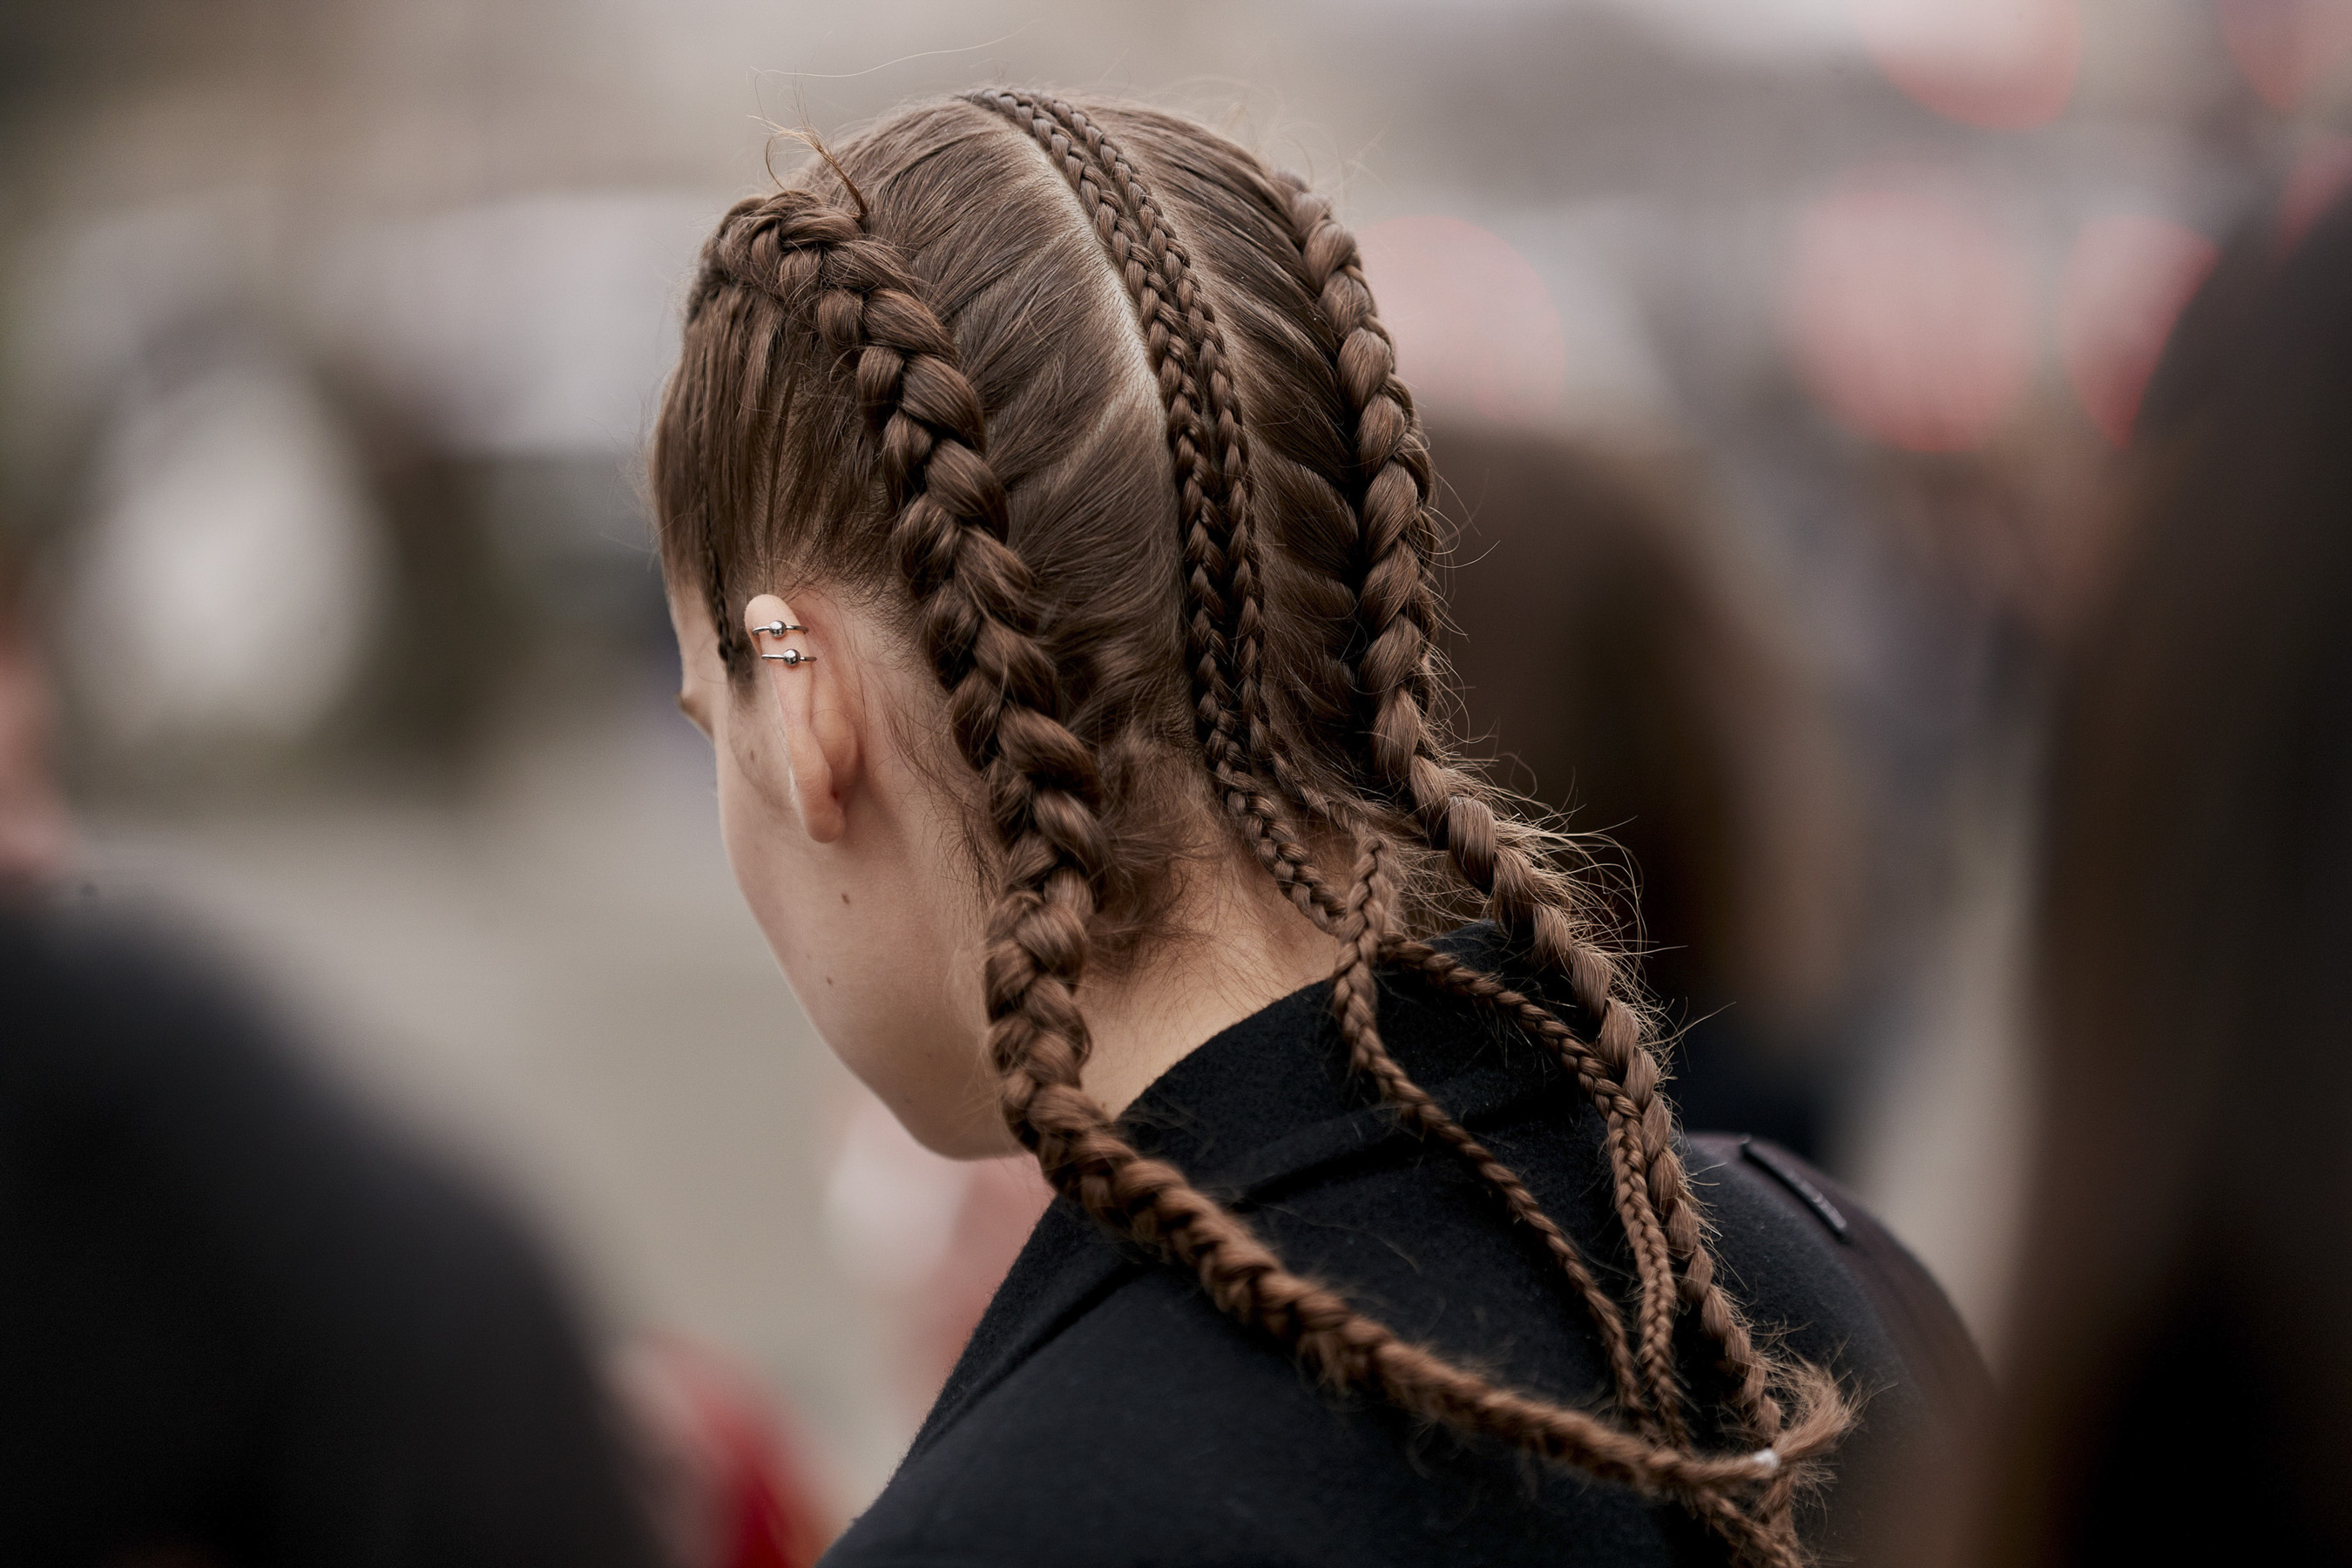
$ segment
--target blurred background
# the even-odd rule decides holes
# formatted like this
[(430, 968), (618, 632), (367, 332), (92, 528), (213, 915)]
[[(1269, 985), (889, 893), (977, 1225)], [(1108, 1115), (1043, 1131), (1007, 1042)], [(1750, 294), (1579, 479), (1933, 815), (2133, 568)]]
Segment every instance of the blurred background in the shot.
[(2117, 544), (2111, 479), (2174, 315), (2211, 268), (2292, 237), (2352, 175), (2352, 0), (1263, 0), (1249, 4), (829, 4), (742, 0), (91, 0), (68, 7), (9, 3), (0, 23), (0, 562), (50, 698), (69, 828), (41, 828), (71, 899), (164, 920), (255, 978), (342, 1075), (503, 1185), (554, 1238), (615, 1335), (677, 1335), (775, 1395), (843, 1517), (879, 1489), (977, 1307), (927, 1286), (964, 1250), (1008, 1255), (982, 1220), (1036, 1201), (1013, 1174), (920, 1156), (809, 1033), (740, 904), (716, 839), (709, 751), (670, 704), (677, 677), (637, 471), (695, 248), (724, 206), (804, 153), (779, 128), (837, 134), (908, 97), (1007, 81), (1125, 93), (1194, 111), (1337, 193), (1432, 424), (1458, 551), (1455, 649), (1472, 722), (1512, 782), (1617, 841), (1640, 876), (1653, 981), (1681, 1026), (1692, 1121), (1770, 1131), (1853, 1184), (1936, 1270), (1994, 1353), (2033, 1089), (2019, 1023), (2048, 677)]

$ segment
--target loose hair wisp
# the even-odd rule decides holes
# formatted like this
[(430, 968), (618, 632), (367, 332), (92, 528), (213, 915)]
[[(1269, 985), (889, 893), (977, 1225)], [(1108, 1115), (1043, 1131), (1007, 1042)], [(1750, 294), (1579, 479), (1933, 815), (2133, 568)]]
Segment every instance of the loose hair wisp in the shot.
[[(1054, 1184), (1116, 1235), (1192, 1273), (1219, 1309), (1284, 1342), (1332, 1387), (1366, 1389), (1412, 1414), (1684, 1503), (1745, 1563), (1801, 1564), (1792, 1499), (1850, 1419), (1828, 1377), (1764, 1352), (1717, 1280), (1643, 1024), (1612, 959), (1583, 931), (1574, 889), (1546, 838), (1450, 751), (1432, 713), (1445, 689), (1433, 642), (1442, 616), (1430, 456), (1350, 237), (1321, 196), (1190, 121), (1139, 108), (994, 89), (905, 111), (812, 163), (794, 187), (738, 204), (706, 247), (653, 454), (666, 570), (704, 595), (731, 671), (749, 670), (740, 604), (796, 573), (857, 586), (895, 607), (942, 683), (957, 751), (980, 779), (984, 856), (998, 879), (983, 966), (989, 1036), (1007, 1121)], [(1167, 896), (1161, 854), (1189, 801), (1212, 797), (1290, 900), (1338, 943), (1332, 1008), (1351, 1059), (1408, 1124), (1455, 1154), (1551, 1255), (1600, 1332), (1621, 1421), (1508, 1390), (1395, 1333), (1284, 1265), (1248, 1223), (1131, 1146), (1080, 1083), (1089, 1041), (1076, 996), (1090, 961), (1147, 935)], [(1556, 1053), (1601, 1116), (1635, 1298), (1621, 1300), (1516, 1174), (1411, 1079), (1381, 1042), (1378, 965), (1487, 1012)], [(1588, 1041), (1542, 1001), (1422, 941), (1466, 902), (1494, 918), (1535, 974), (1560, 980), (1595, 1026)], [(1674, 1352), (1686, 1313), (1716, 1351), (1727, 1401), (1702, 1421), (1731, 1451), (1704, 1451)], [(1171, 755), (1192, 758), (1192, 790), (1166, 785)], [(1317, 858), (1345, 847), (1344, 879)]]

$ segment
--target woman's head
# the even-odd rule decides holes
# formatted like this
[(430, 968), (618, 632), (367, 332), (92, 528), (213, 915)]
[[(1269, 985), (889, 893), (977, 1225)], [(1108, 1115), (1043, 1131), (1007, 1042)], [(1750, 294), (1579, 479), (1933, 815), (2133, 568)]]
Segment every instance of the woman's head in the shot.
[[(1120, 268), (1047, 149), (983, 104), (957, 100), (918, 108), (827, 151), (786, 194), (737, 210), (715, 238), (692, 305), (681, 369), (662, 415), (654, 468), (667, 567), (687, 637), (708, 621), (731, 702), (767, 698), (768, 677), (817, 689), (866, 686), (905, 753), (954, 807), (926, 827), (951, 829), (943, 860), (967, 868), (964, 888), (986, 886), (1001, 852), (953, 740), (889, 495), (856, 377), (834, 374), (844, 350), (824, 331), (779, 331), (824, 291), (815, 250), (783, 239), (827, 225), (840, 232), (830, 265), (902, 283), (929, 321), (878, 321), (880, 331), (946, 331), (954, 355), (908, 357), (910, 401), (969, 400), (970, 447), (950, 441), (949, 466), (984, 451), (988, 494), (956, 493), (958, 507), (1002, 511), (1006, 542), (1034, 616), (1035, 650), (1055, 673), (1067, 731), (1093, 755), (1103, 862), (1092, 932), (1097, 966), (1166, 935), (1182, 874), (1241, 847), (1222, 827), (1199, 728), (1235, 722), (1232, 693), (1204, 719), (1193, 670), (1223, 632), (1232, 580), (1230, 508), (1207, 389), (1189, 385), (1167, 321), (1140, 326), (1130, 269), (1162, 286), (1171, 258), (1139, 257)], [(1248, 155), (1181, 121), (1142, 110), (1108, 110), (1126, 144), (1166, 169), (1171, 220), (1200, 237), (1191, 298), (1142, 308), (1218, 314), (1239, 395), (1286, 415), (1251, 429), (1250, 478), (1270, 494), (1253, 514), (1278, 526), (1263, 563), (1259, 689), (1300, 771), (1326, 794), (1361, 794), (1360, 768), (1324, 738), (1359, 728), (1348, 671), (1354, 625), (1355, 518), (1338, 485), (1350, 472), (1349, 415), (1288, 234), (1289, 193)], [(979, 902), (815, 897), (816, 866), (775, 860), (789, 837), (763, 832), (756, 770), (722, 768), (730, 849), (764, 926), (827, 1037), (927, 1135), (956, 1137), (927, 1121), (914, 1082), (940, 1083), (937, 1059), (897, 1063), (859, 1042), (904, 1019), (871, 1007), (871, 985), (847, 988), (847, 949), (915, 941), (943, 960)], [(761, 669), (745, 615), (751, 600), (773, 591), (802, 618), (845, 611), (874, 645), (805, 670)], [(964, 951), (929, 973), (977, 973), (977, 951)], [(891, 1026), (888, 1038), (911, 1045), (926, 1032)]]
[[(1437, 549), (1427, 451), (1349, 236), (1313, 193), (1196, 124), (1147, 110), (1001, 91), (908, 110), (832, 150), (784, 192), (738, 205), (708, 247), (654, 455), (664, 554), (697, 712), (718, 741), (730, 856), (794, 985), (833, 1043), (900, 1110), (960, 1070), (957, 1042), (982, 1038), (1008, 1126), (1063, 1192), (1128, 1238), (1195, 1272), (1221, 1307), (1279, 1337), (1335, 1384), (1369, 1385), (1412, 1410), (1685, 1499), (1750, 1556), (1787, 1561), (1793, 1466), (1840, 1426), (1833, 1399), (1786, 1419), (1778, 1377), (1717, 1285), (1640, 1024), (1609, 957), (1585, 939), (1549, 842), (1454, 763), (1434, 721)], [(1456, 1151), (1559, 1258), (1600, 1327), (1627, 1426), (1506, 1393), (1410, 1345), (1282, 1267), (1244, 1223), (1130, 1148), (1081, 1079), (1090, 1046), (1080, 985), (1106, 964), (1147, 963), (1197, 889), (1237, 869), (1333, 955), (1334, 1011), (1353, 1058), (1416, 1128)], [(1515, 1178), (1401, 1072), (1378, 1038), (1376, 963), (1501, 1013), (1559, 1054), (1606, 1118), (1641, 1304), (1629, 1315)], [(1585, 1009), (1591, 1035), (1416, 940), (1454, 908), (1482, 909)], [(1693, 1455), (1673, 1342), (1686, 1309), (1738, 1375), (1725, 1428), (1774, 1457)], [(893, 865), (962, 863), (962, 899), (869, 885), (870, 865), (826, 850), (853, 838), (892, 846)], [(881, 822), (841, 824), (842, 779), (902, 782)]]

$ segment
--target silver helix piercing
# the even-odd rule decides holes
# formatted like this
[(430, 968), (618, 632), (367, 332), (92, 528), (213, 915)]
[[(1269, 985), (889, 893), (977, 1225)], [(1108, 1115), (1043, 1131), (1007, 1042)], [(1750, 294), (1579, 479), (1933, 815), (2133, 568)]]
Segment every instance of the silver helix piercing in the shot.
[[(758, 656), (763, 660), (785, 663), (789, 668), (813, 660), (818, 656), (796, 649), (788, 649), (781, 653), (763, 653)], [(754, 637), (761, 636), (781, 637), (788, 633), (806, 631), (804, 626), (780, 619), (752, 627), (751, 632)]]

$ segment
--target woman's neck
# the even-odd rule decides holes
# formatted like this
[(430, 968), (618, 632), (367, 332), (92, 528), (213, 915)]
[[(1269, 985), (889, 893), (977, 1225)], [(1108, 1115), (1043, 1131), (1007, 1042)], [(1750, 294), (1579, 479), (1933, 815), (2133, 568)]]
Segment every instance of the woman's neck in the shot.
[(1220, 858), (1190, 879), (1168, 923), (1175, 935), (1159, 941), (1115, 973), (1087, 977), (1077, 997), (1091, 1039), (1084, 1088), (1115, 1118), (1160, 1077), (1216, 1034), (1302, 987), (1328, 978), (1338, 959), (1333, 941), (1307, 922), (1255, 867)]

